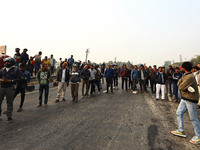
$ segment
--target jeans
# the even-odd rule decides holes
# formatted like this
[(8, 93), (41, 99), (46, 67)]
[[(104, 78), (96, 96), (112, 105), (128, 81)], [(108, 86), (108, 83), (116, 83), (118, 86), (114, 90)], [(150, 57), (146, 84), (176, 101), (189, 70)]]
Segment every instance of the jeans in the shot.
[(168, 87), (169, 87), (168, 91), (170, 95), (171, 98), (172, 96), (172, 88), (173, 82), (169, 80), (168, 83)]
[(72, 99), (74, 100), (78, 100), (78, 95), (79, 83), (74, 83), (76, 84), (71, 84), (71, 91)]
[(20, 88), (22, 87), (18, 86), (15, 91), (14, 97), (13, 101), (14, 100), (16, 96), (20, 93), (21, 93), (21, 97), (20, 108), (22, 108), (25, 98), (25, 88)]
[(39, 105), (42, 105), (42, 100), (43, 92), (45, 89), (45, 99), (44, 104), (47, 104), (48, 100), (49, 89), (49, 85), (40, 85), (39, 90)]
[[(82, 95), (85, 95), (88, 96), (89, 88), (90, 85), (89, 80), (87, 80), (83, 79), (82, 82)], [(86, 84), (86, 93), (84, 94), (84, 90)]]
[(0, 116), (2, 111), (1, 109), (1, 105), (3, 101), (5, 95), (6, 98), (7, 106), (7, 114), (6, 112), (7, 117), (12, 117), (13, 107), (13, 99), (14, 91), (14, 87), (12, 86), (13, 87), (4, 88), (0, 87)]
[(140, 90), (143, 91), (143, 90), (146, 91), (146, 84), (145, 80), (140, 80)]
[(124, 90), (124, 81), (125, 83), (126, 92), (128, 90), (127, 83), (128, 78), (126, 78), (122, 77), (122, 90)]
[(53, 75), (54, 71), (54, 66), (51, 66), (51, 75)]
[(195, 103), (190, 102), (183, 99), (181, 99), (181, 101), (179, 105), (176, 113), (177, 117), (178, 124), (178, 128), (180, 132), (184, 132), (184, 122), (183, 117), (184, 113), (188, 110), (189, 116), (193, 126), (194, 127), (195, 135), (199, 137), (197, 138), (200, 138), (200, 124), (198, 118), (198, 116), (196, 108), (197, 104)]
[(35, 76), (39, 70), (41, 66), (41, 63), (35, 62)]
[(111, 92), (113, 92), (113, 79), (111, 78), (106, 78), (107, 86), (106, 85), (107, 89), (107, 94), (108, 92), (109, 87), (111, 87)]
[(155, 80), (150, 80), (151, 88), (152, 93), (155, 93), (156, 91), (156, 84)]
[(95, 80), (91, 80), (89, 81), (90, 85), (90, 93), (91, 95), (94, 91), (95, 93)]
[(136, 89), (137, 79), (133, 79), (132, 84), (132, 90), (135, 91)]
[(118, 88), (118, 76), (117, 76), (115, 77), (114, 78), (114, 87), (116, 87), (117, 86)]
[(178, 98), (178, 88), (177, 83), (174, 83), (173, 81), (173, 93), (175, 96), (176, 101)]

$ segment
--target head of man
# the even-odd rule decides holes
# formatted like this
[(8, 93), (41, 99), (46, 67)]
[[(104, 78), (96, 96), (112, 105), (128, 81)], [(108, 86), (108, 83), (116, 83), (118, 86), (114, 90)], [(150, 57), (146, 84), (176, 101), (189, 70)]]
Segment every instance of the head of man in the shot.
[(20, 64), (20, 71), (23, 72), (25, 71), (25, 66), (26, 68), (25, 64), (21, 63), (23, 64)]
[(175, 70), (176, 73), (179, 73), (180, 71), (179, 67), (176, 67)]
[(195, 66), (192, 68), (192, 72), (196, 72), (200, 69), (196, 66)]
[(165, 67), (162, 67), (162, 72), (165, 72)]
[(85, 65), (84, 67), (87, 71), (88, 69), (88, 65)]
[(47, 60), (47, 56), (45, 56), (45, 60)]
[(42, 55), (42, 52), (40, 50), (39, 55)]
[(44, 71), (47, 70), (48, 66), (45, 62), (42, 66), (42, 70)]
[(159, 67), (158, 70), (160, 72), (162, 72), (162, 67)]
[(127, 65), (124, 65), (125, 70), (127, 67)]
[(15, 51), (17, 53), (19, 53), (20, 49), (18, 48), (16, 48)]
[(134, 67), (135, 71), (136, 70), (138, 69), (136, 64)]
[(115, 69), (118, 67), (115, 65), (114, 68)]
[(189, 62), (184, 62), (182, 65), (182, 71), (186, 73), (187, 73), (191, 72), (192, 68), (192, 64)]
[(157, 69), (157, 66), (156, 65), (152, 66), (155, 68), (153, 69)]
[(53, 54), (52, 53), (50, 57), (53, 58)]
[(73, 58), (73, 55), (71, 55), (71, 58)]
[(141, 64), (140, 69), (143, 70), (144, 68), (143, 64), (142, 66)]
[(68, 64), (67, 63), (63, 63), (62, 66), (63, 69), (67, 68)]
[(149, 65), (149, 71), (153, 70), (152, 69), (151, 65), (150, 67)]
[(26, 49), (23, 49), (24, 54), (25, 53), (29, 50), (25, 48)]
[(73, 68), (75, 71), (79, 69), (78, 68), (76, 64), (72, 66), (74, 67)]

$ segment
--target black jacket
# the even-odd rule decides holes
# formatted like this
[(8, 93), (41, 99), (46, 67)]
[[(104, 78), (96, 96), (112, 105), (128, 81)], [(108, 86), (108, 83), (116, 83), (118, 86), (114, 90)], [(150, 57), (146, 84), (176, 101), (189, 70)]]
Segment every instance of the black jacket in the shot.
[(77, 83), (81, 82), (80, 73), (80, 71), (78, 70), (73, 70), (70, 74), (70, 82), (73, 83)]
[(81, 78), (85, 80), (89, 80), (90, 75), (90, 71), (89, 70), (84, 68), (81, 72)]
[[(63, 67), (61, 70), (60, 68), (57, 74), (57, 81), (60, 82), (61, 82), (62, 78), (62, 77)], [(69, 82), (69, 71), (66, 67), (65, 71), (66, 69), (65, 74), (65, 82)]]
[(20, 71), (17, 67), (13, 67), (7, 71), (5, 67), (1, 69), (0, 72), (0, 79), (11, 80), (13, 81), (11, 82), (1, 82), (1, 86), (2, 88), (6, 88), (10, 87), (19, 82), (20, 78)]
[(144, 81), (147, 77), (147, 74), (145, 69), (141, 70), (140, 68), (138, 75), (139, 73), (139, 80), (141, 80), (141, 71), (143, 71), (144, 79)]
[[(163, 71), (162, 74), (159, 72), (157, 72), (155, 78), (156, 83), (159, 84), (165, 84), (165, 81), (167, 80), (167, 76)], [(163, 78), (162, 76), (163, 73)]]

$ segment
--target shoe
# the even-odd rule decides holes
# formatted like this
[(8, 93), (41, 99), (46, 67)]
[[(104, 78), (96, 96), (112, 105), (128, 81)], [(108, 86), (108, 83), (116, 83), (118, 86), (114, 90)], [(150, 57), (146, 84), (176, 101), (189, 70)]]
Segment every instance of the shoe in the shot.
[(74, 100), (74, 102), (78, 102), (78, 100)]
[(113, 90), (111, 93), (114, 94)]
[(8, 117), (7, 121), (8, 123), (12, 123), (12, 118), (10, 117)]
[(16, 111), (19, 112), (23, 111), (22, 110), (22, 108), (20, 108)]
[(165, 99), (162, 99), (163, 102)]
[(47, 106), (47, 104), (44, 104), (45, 109)]
[(67, 101), (63, 98), (62, 101), (65, 102)]
[(169, 95), (168, 97), (169, 101), (172, 102), (173, 101), (171, 97)]
[(58, 98), (55, 102), (55, 103), (59, 103), (59, 102)]
[(180, 132), (177, 128), (176, 130), (170, 132), (174, 135), (176, 135), (182, 137), (186, 137), (186, 134), (184, 132)]
[(160, 100), (156, 98), (155, 100), (157, 101)]
[(194, 136), (190, 141), (190, 143), (196, 144), (200, 144), (200, 138), (199, 138), (196, 136)]
[(4, 111), (3, 114), (7, 114), (7, 111)]
[(39, 104), (37, 107), (41, 107), (42, 105)]
[(197, 109), (200, 109), (200, 105), (197, 105)]
[(174, 104), (175, 103), (179, 101), (176, 99), (173, 100)]

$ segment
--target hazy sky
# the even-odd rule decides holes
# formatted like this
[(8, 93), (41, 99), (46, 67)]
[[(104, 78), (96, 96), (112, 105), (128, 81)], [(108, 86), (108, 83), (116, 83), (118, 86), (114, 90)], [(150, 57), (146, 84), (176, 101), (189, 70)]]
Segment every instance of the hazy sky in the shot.
[(60, 57), (67, 58), (73, 53), (75, 59), (85, 60), (85, 54), (86, 48), (90, 48), (89, 60), (98, 62), (113, 60), (116, 56), (118, 61), (130, 61), (134, 63), (147, 63), (147, 65), (163, 65), (165, 60), (171, 60), (179, 61), (179, 55), (182, 54), (183, 60), (189, 60), (200, 53), (200, 0), (0, 0), (0, 45), (8, 45), (7, 53), (13, 57), (15, 47), (24, 48), (28, 48), (28, 52), (30, 56), (42, 51), (44, 56), (53, 53), (56, 59)]

